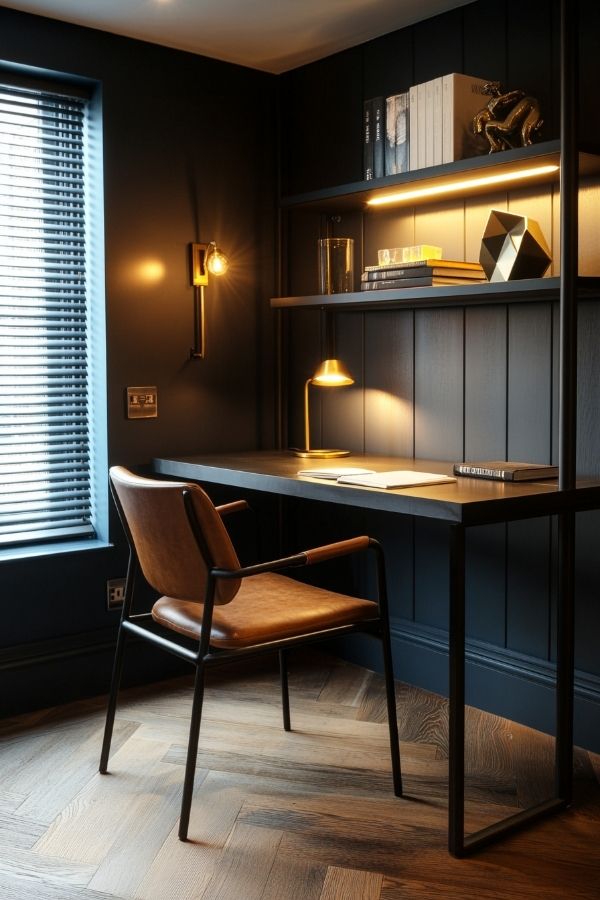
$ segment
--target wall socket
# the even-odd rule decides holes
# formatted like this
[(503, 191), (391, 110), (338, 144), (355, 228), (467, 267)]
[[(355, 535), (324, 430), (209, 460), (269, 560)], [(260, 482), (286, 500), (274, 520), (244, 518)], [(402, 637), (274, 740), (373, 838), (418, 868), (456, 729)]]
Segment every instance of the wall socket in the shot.
[(125, 595), (125, 588), (126, 578), (114, 578), (106, 581), (106, 590), (107, 606), (109, 610), (120, 607), (123, 604)]

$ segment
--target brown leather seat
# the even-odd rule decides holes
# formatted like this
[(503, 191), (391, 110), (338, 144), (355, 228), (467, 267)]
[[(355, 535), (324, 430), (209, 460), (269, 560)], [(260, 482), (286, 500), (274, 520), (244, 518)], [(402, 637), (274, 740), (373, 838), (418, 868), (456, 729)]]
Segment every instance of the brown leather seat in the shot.
[[(187, 838), (194, 779), (206, 667), (237, 657), (279, 651), (284, 729), (290, 730), (286, 651), (293, 646), (357, 631), (365, 631), (382, 641), (387, 697), (394, 791), (400, 797), (402, 790), (383, 556), (379, 543), (364, 535), (250, 567), (241, 567), (222, 517), (247, 508), (245, 500), (216, 507), (198, 484), (142, 478), (118, 466), (110, 470), (112, 492), (130, 547), (130, 558), (99, 772), (106, 773), (122, 667), (125, 637), (132, 633), (145, 638), (194, 664), (196, 673), (179, 832), (182, 841)], [(366, 550), (375, 552), (378, 572), (378, 603), (315, 587), (277, 573), (280, 569), (307, 565)], [(154, 604), (151, 613), (133, 614), (134, 586), (138, 569), (161, 596)], [(189, 649), (189, 638), (196, 642), (196, 649)], [(188, 639), (182, 643), (175, 639), (178, 634)]]

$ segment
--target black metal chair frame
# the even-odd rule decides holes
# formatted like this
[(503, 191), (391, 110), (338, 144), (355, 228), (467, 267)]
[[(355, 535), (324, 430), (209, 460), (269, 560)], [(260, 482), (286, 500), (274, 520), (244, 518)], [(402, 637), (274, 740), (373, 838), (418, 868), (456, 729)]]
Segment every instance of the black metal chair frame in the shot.
[[(156, 625), (150, 613), (134, 614), (132, 610), (135, 584), (140, 568), (130, 529), (118, 497), (111, 482), (111, 490), (130, 548), (124, 600), (116, 648), (99, 770), (106, 775), (124, 657), (126, 639), (130, 634), (145, 639), (192, 664), (196, 669), (179, 827), (179, 839), (187, 840), (196, 766), (204, 690), (204, 674), (207, 667), (278, 650), (284, 730), (291, 731), (288, 682), (287, 651), (292, 648), (356, 632), (369, 634), (381, 640), (383, 659), (394, 795), (403, 796), (394, 680), (390, 638), (385, 565), (382, 548), (375, 539), (369, 538), (369, 549), (373, 551), (376, 560), (379, 615), (372, 620), (324, 629), (318, 632), (248, 646), (237, 649), (218, 649), (209, 647), (216, 586), (218, 579), (241, 579), (255, 575), (308, 564), (307, 556), (303, 553), (233, 570), (226, 570), (215, 567), (196, 517), (189, 489), (181, 491), (189, 524), (208, 570), (200, 638), (196, 651), (171, 639), (169, 630)], [(221, 511), (227, 513), (247, 508), (245, 500), (226, 505)], [(334, 555), (340, 556), (359, 551), (345, 549), (341, 541), (339, 549)]]

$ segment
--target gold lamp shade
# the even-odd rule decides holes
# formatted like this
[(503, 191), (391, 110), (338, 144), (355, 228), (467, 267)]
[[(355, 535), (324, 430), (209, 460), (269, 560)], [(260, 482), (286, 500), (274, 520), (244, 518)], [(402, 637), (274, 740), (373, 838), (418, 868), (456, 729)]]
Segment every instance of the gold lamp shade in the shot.
[(314, 374), (306, 380), (304, 394), (304, 418), (305, 444), (304, 448), (292, 448), (292, 452), (297, 456), (304, 458), (324, 459), (347, 456), (350, 451), (338, 449), (310, 449), (309, 395), (309, 388), (311, 384), (321, 387), (339, 387), (352, 385), (355, 381), (344, 365), (337, 359), (326, 359), (320, 365)]

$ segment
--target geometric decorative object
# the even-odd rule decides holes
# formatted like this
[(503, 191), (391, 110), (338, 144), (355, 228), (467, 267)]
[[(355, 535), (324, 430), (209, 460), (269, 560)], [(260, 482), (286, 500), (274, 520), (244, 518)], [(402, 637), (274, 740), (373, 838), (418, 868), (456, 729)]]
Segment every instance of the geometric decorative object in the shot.
[(529, 278), (539, 278), (545, 273), (551, 261), (551, 254), (538, 223), (529, 217), (517, 215), (500, 210), (491, 210), (487, 224), (483, 234), (479, 261), (489, 281), (498, 282)]

